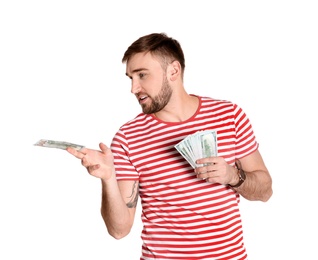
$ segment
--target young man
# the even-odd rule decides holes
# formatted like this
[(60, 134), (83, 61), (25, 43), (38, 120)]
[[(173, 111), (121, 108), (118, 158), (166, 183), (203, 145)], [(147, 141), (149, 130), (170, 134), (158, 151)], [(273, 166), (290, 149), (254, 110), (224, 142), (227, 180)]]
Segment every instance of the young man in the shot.
[[(141, 236), (143, 241), (141, 259), (248, 259), (244, 243), (239, 205), (240, 195), (249, 200), (268, 201), (272, 194), (272, 180), (260, 154), (250, 121), (241, 108), (232, 102), (188, 94), (183, 86), (183, 75), (185, 67), (184, 54), (178, 41), (163, 34), (155, 33), (138, 38), (126, 51), (122, 60), (126, 65), (126, 74), (131, 80), (131, 91), (136, 97), (143, 111), (133, 119), (122, 126), (115, 135), (110, 148), (100, 142), (100, 150), (84, 149), (77, 151), (69, 147), (67, 151), (81, 160), (83, 165), (91, 175), (101, 179), (102, 187), (102, 198), (101, 213), (110, 235), (118, 240), (129, 233), (133, 224), (138, 197), (141, 197), (143, 230)], [(181, 140), (201, 130), (212, 130), (216, 132), (217, 144), (217, 156), (197, 159), (195, 167), (191, 166), (175, 147)]]

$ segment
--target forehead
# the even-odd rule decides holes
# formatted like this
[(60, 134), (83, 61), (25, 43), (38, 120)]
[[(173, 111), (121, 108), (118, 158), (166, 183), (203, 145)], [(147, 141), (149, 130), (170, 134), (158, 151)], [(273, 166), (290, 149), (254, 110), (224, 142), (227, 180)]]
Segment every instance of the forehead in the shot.
[(130, 75), (134, 73), (135, 72), (142, 70), (149, 70), (154, 69), (161, 68), (161, 65), (159, 61), (158, 57), (155, 56), (148, 52), (146, 53), (138, 53), (132, 56), (127, 62), (126, 67), (126, 71), (127, 75)]

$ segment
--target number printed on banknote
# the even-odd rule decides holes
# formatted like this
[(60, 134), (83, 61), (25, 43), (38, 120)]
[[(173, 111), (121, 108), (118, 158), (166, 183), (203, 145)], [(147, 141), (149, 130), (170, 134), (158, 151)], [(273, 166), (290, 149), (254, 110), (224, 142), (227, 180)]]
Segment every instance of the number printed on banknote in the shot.
[(38, 146), (50, 148), (56, 148), (65, 150), (67, 147), (71, 147), (77, 150), (80, 150), (85, 147), (84, 146), (68, 142), (61, 141), (57, 141), (44, 139), (41, 139), (33, 145)]

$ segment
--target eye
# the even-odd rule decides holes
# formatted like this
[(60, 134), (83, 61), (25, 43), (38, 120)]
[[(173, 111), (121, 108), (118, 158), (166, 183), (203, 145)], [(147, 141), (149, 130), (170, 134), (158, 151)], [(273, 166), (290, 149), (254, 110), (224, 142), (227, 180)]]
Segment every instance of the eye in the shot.
[(141, 79), (145, 77), (145, 73), (139, 73), (139, 78), (141, 78)]

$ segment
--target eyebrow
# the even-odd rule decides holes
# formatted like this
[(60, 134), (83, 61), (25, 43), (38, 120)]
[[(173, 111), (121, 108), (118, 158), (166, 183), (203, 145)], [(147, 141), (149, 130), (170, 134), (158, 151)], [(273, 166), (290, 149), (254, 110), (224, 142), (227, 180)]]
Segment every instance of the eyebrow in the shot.
[[(137, 73), (141, 71), (147, 70), (149, 69), (143, 68), (138, 68), (140, 69), (136, 69), (132, 71), (132, 75), (133, 74)], [(125, 75), (129, 77), (130, 77), (128, 73), (126, 71)]]

